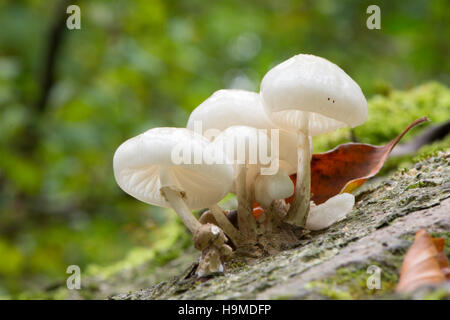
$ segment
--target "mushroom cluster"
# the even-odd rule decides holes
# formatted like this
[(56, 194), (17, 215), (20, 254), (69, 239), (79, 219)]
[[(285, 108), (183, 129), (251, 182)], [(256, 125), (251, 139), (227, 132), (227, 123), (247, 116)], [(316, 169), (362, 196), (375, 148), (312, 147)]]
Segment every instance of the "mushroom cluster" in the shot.
[[(354, 206), (354, 197), (350, 194), (340, 194), (317, 206), (310, 199), (312, 143), (311, 137), (349, 126), (354, 127), (363, 123), (367, 116), (367, 102), (359, 86), (338, 66), (325, 59), (311, 55), (299, 54), (274, 67), (264, 76), (259, 93), (240, 90), (220, 90), (214, 93), (191, 113), (186, 128), (154, 128), (124, 142), (116, 151), (113, 162), (115, 178), (119, 186), (130, 195), (149, 204), (173, 209), (194, 236), (194, 246), (202, 252), (196, 274), (200, 277), (224, 270), (224, 262), (234, 253), (258, 256), (270, 252), (276, 247), (273, 243), (286, 241), (295, 236), (295, 230), (303, 228), (314, 230), (326, 228), (346, 215)], [(235, 193), (238, 203), (237, 210), (225, 212), (217, 203), (229, 193)], [(198, 220), (190, 210), (208, 208)], [(291, 174), (296, 174), (296, 186), (290, 178)]]

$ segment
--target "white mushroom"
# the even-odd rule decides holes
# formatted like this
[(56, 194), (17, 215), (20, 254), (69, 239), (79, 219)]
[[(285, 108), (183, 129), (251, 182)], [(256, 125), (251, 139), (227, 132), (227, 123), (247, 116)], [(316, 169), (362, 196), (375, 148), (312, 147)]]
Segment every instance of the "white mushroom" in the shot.
[(261, 96), (257, 93), (243, 90), (225, 89), (217, 91), (196, 108), (192, 111), (187, 124), (187, 128), (191, 130), (201, 129), (204, 136), (211, 140), (211, 141), (224, 130), (232, 126), (246, 126), (255, 128), (268, 130), (267, 134), (272, 137), (271, 129), (275, 129), (279, 131), (279, 153), (280, 167), (283, 167), (288, 174), (292, 174), (296, 172), (297, 166), (297, 152), (294, 146), (297, 140), (297, 135), (291, 131), (287, 131), (274, 124), (269, 118), (266, 113), (263, 106)]
[[(242, 90), (225, 89), (217, 91), (196, 108), (191, 114), (186, 127), (192, 130), (199, 130), (211, 141), (224, 130), (232, 126), (247, 126), (259, 129), (264, 129), (268, 130), (268, 134), (271, 138), (273, 158), (278, 154), (279, 162), (277, 166), (289, 175), (297, 172), (297, 151), (295, 147), (297, 143), (297, 137), (296, 133), (284, 130), (273, 123), (269, 118), (265, 112), (260, 94), (253, 92)], [(253, 170), (247, 173), (247, 193), (253, 193), (252, 188), (258, 173)], [(275, 134), (274, 129), (278, 130), (278, 139), (275, 141)], [(231, 190), (236, 193), (234, 186)], [(262, 181), (268, 181), (266, 178)]]
[(256, 235), (256, 223), (252, 213), (252, 209), (254, 200), (254, 181), (252, 177), (248, 182), (250, 176), (255, 177), (263, 167), (271, 166), (272, 160), (269, 156), (264, 160), (261, 155), (266, 155), (270, 153), (271, 147), (271, 143), (269, 138), (265, 132), (252, 127), (244, 126), (231, 126), (223, 131), (212, 143), (215, 147), (222, 150), (227, 155), (229, 160), (235, 167), (235, 190), (238, 200), (238, 224), (239, 228), (247, 238), (254, 239)]
[(264, 111), (259, 94), (254, 92), (242, 90), (228, 89), (223, 89), (215, 92), (195, 109), (191, 113), (186, 127), (191, 130), (195, 129), (196, 124), (201, 123), (203, 131), (214, 129), (220, 132), (231, 126), (247, 126), (261, 129), (276, 128), (272, 123)]
[[(177, 213), (188, 229), (195, 235), (201, 225), (192, 213), (190, 209), (198, 209), (215, 205), (219, 201), (229, 192), (233, 181), (233, 168), (223, 159), (222, 163), (205, 164), (202, 158), (206, 149), (211, 147), (209, 141), (185, 128), (155, 128), (126, 141), (116, 151), (113, 162), (115, 178), (118, 184), (124, 191), (143, 202), (162, 207), (172, 207)], [(220, 149), (215, 155), (220, 157)]]
[(264, 77), (261, 84), (261, 92), (264, 108), (270, 119), (279, 127), (296, 132), (298, 137), (297, 148), (298, 153), (297, 182), (295, 198), (288, 212), (287, 221), (298, 226), (305, 226), (309, 210), (311, 177), (310, 172), (310, 142), (307, 136), (314, 136), (348, 126), (354, 127), (363, 123), (367, 116), (367, 102), (358, 84), (349, 77), (341, 68), (325, 59), (311, 55), (300, 54), (289, 59), (271, 69)]
[(279, 221), (282, 217), (275, 216), (277, 220), (273, 221), (272, 205), (276, 199), (277, 200), (285, 199), (291, 196), (294, 192), (294, 185), (288, 174), (281, 167), (275, 175), (260, 175), (256, 178), (255, 185), (255, 199), (263, 210), (265, 218), (264, 221), (266, 232), (270, 233), (272, 230), (272, 226), (275, 221)]
[(315, 205), (311, 206), (310, 212), (307, 218), (306, 226), (305, 227), (310, 230), (319, 230), (327, 228), (336, 222), (344, 218), (352, 209), (355, 203), (355, 199), (353, 195), (348, 193), (342, 193), (344, 194), (339, 194), (327, 200), (326, 202), (316, 206)]
[(260, 175), (256, 178), (255, 187), (255, 200), (264, 208), (268, 208), (274, 200), (284, 199), (290, 197), (294, 192), (294, 185), (288, 174), (283, 170), (280, 169), (275, 175)]

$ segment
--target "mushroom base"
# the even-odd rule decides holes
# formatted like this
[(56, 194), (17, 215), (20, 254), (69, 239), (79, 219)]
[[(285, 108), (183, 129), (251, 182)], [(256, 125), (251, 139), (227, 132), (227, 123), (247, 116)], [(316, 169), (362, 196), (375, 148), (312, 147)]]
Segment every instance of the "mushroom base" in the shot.
[(300, 240), (303, 234), (303, 229), (294, 226), (286, 223), (281, 223), (281, 224), (273, 228), (271, 235), (263, 234), (258, 234), (256, 243), (252, 244), (244, 245), (237, 247), (233, 254), (232, 258), (230, 259), (230, 263), (235, 263), (239, 261), (247, 263), (247, 264), (258, 259), (278, 253), (281, 251), (298, 246), (300, 244)]
[[(229, 268), (237, 263), (242, 262), (248, 264), (261, 258), (275, 254), (279, 252), (299, 245), (303, 236), (307, 231), (302, 228), (281, 221), (286, 217), (288, 206), (282, 201), (274, 201), (270, 208), (266, 208), (265, 212), (260, 215), (256, 221), (257, 228), (256, 235), (256, 240), (244, 242), (237, 244), (229, 242), (229, 246), (234, 248), (232, 255), (224, 262), (225, 268)], [(216, 223), (211, 213), (206, 211), (200, 219), (200, 223), (211, 224)], [(228, 217), (233, 224), (237, 224), (236, 211), (228, 212)], [(266, 215), (267, 211), (271, 213)]]
[(265, 211), (256, 219), (257, 225), (257, 235), (256, 242), (251, 244), (244, 244), (236, 247), (232, 258), (232, 262), (241, 261), (248, 263), (259, 258), (272, 255), (284, 250), (297, 246), (305, 233), (305, 229), (283, 222), (283, 221), (286, 216), (288, 207), (285, 205), (284, 201), (274, 201), (270, 208), (265, 208)]

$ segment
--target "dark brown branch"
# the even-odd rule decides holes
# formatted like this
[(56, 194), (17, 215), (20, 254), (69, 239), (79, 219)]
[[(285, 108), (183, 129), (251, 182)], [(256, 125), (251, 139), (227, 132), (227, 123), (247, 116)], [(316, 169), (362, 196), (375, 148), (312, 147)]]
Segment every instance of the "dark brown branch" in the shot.
[(57, 58), (63, 42), (63, 35), (66, 30), (66, 20), (68, 16), (66, 10), (68, 6), (77, 2), (73, 0), (62, 0), (58, 5), (56, 11), (56, 18), (50, 29), (48, 36), (48, 43), (45, 55), (44, 66), (41, 81), (41, 93), (36, 105), (37, 112), (42, 113), (46, 109), (50, 92), (54, 83), (54, 71)]

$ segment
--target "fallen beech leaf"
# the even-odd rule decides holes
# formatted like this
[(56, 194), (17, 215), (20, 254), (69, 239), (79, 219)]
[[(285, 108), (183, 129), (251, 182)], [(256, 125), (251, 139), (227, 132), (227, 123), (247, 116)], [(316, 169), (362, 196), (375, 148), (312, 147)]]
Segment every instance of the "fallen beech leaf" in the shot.
[(412, 155), (423, 146), (434, 142), (443, 139), (450, 131), (450, 119), (449, 121), (436, 125), (431, 125), (429, 126), (411, 140), (405, 143), (397, 145), (395, 149), (391, 151), (391, 156), (397, 156)]
[[(317, 205), (325, 202), (332, 197), (340, 193), (351, 193), (366, 182), (370, 178), (377, 174), (384, 164), (389, 154), (395, 146), (408, 131), (415, 126), (428, 120), (428, 117), (422, 117), (409, 124), (399, 135), (387, 144), (383, 146), (374, 146), (369, 144), (355, 143), (349, 143), (340, 145), (334, 149), (324, 153), (318, 154), (313, 154), (311, 162), (311, 199)], [(284, 200), (288, 203), (292, 203), (295, 193), (290, 197)], [(296, 186), (296, 174), (289, 176)], [(254, 207), (260, 206), (255, 202)]]
[(409, 292), (423, 285), (430, 284), (439, 284), (444, 282), (448, 279), (450, 279), (450, 274), (447, 273), (448, 265), (448, 261), (444, 253), (444, 248), (445, 240), (442, 238), (433, 238), (424, 230), (419, 230), (415, 236), (414, 242), (408, 251), (404, 259), (401, 270), (399, 282), (396, 289), (397, 292)]
[[(316, 204), (320, 204), (332, 197), (340, 193), (350, 193), (362, 185), (368, 179), (377, 174), (382, 167), (392, 149), (411, 128), (427, 120), (427, 116), (416, 120), (406, 127), (401, 134), (384, 146), (374, 146), (369, 144), (355, 143), (350, 143), (341, 145), (330, 151), (319, 154), (313, 154), (311, 162), (311, 198)], [(295, 176), (291, 177), (295, 185)], [(291, 201), (292, 196), (287, 201)]]

